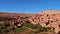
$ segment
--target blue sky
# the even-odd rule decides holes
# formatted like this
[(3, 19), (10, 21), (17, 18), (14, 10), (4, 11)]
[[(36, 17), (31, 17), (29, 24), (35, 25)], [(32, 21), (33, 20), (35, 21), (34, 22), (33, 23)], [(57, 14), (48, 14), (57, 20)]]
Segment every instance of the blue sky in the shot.
[(60, 10), (60, 0), (0, 0), (0, 12), (4, 12), (17, 13), (26, 13), (30, 14), (37, 13), (42, 11), (47, 10), (50, 8), (52, 8), (54, 10)]

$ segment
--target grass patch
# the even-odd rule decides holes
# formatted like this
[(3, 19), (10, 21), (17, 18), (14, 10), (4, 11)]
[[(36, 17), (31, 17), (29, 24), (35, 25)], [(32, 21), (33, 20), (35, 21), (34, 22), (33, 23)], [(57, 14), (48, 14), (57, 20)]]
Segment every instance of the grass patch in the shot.
[(35, 25), (29, 22), (30, 21), (25, 21), (27, 22), (23, 25), (26, 27), (38, 30), (40, 32), (44, 32), (53, 31), (51, 29), (53, 28), (50, 27), (46, 27), (48, 28), (44, 27), (40, 26), (42, 25), (37, 24)]
[(21, 32), (27, 29), (27, 28), (23, 26), (24, 27), (17, 28), (14, 30), (12, 31), (15, 32)]

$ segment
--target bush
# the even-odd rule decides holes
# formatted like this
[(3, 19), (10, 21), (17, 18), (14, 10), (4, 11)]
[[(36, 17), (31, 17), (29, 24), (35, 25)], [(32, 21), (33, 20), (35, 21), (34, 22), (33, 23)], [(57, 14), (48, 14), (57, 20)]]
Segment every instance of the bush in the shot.
[[(14, 28), (13, 25), (11, 25), (9, 22), (6, 22), (4, 24), (0, 24), (0, 33), (7, 33), (7, 32), (12, 31), (10, 29)], [(7, 29), (7, 27), (9, 28)], [(9, 27), (8, 26), (9, 26)]]
[(27, 27), (34, 29), (42, 28), (42, 26), (37, 24), (38, 25), (35, 25), (27, 21), (26, 22), (25, 24), (24, 22), (24, 26)]
[(27, 29), (28, 28), (22, 27), (21, 28), (17, 28), (14, 30), (12, 31), (15, 32), (21, 32)]
[(38, 30), (40, 32), (46, 32), (51, 30), (51, 27), (47, 27), (46, 29), (46, 27), (42, 27), (42, 26), (37, 24), (35, 25), (29, 22), (29, 21), (25, 21), (27, 22), (23, 25), (26, 27), (27, 27)]
[(3, 32), (5, 28), (4, 24), (0, 24), (0, 33), (2, 33)]

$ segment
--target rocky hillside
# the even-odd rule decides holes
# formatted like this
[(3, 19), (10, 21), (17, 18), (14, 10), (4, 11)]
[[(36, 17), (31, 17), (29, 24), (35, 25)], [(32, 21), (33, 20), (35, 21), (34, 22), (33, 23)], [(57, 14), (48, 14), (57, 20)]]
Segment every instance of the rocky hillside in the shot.
[(37, 14), (23, 14), (11, 13), (2, 13), (1, 11), (0, 16), (0, 24), (2, 24), (7, 21), (8, 21), (14, 25), (15, 25), (15, 28), (21, 27), (25, 22), (26, 21), (28, 21), (35, 25), (36, 24), (38, 24), (42, 26), (43, 27), (52, 27), (56, 33), (60, 33), (60, 12), (59, 11), (49, 10), (47, 11), (41, 12)]

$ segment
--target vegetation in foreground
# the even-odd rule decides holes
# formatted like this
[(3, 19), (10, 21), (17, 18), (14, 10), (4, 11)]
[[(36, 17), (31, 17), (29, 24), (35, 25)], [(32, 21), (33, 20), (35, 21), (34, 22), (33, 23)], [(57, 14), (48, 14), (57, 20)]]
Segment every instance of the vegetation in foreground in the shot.
[[(0, 32), (1, 34), (5, 34), (9, 32), (15, 32), (13, 33), (22, 32), (26, 30), (26, 29), (31, 28), (32, 30), (29, 34), (37, 34), (41, 32), (45, 32), (44, 34), (49, 34), (47, 33), (46, 32), (52, 32), (54, 30), (50, 30), (53, 28), (49, 27), (46, 27), (48, 28), (42, 27), (42, 26), (37, 24), (35, 25), (27, 21), (26, 22), (22, 27), (18, 28), (14, 28), (14, 25), (9, 23), (10, 22), (5, 22), (4, 24), (0, 24)], [(34, 29), (35, 30), (33, 30), (33, 29)]]

